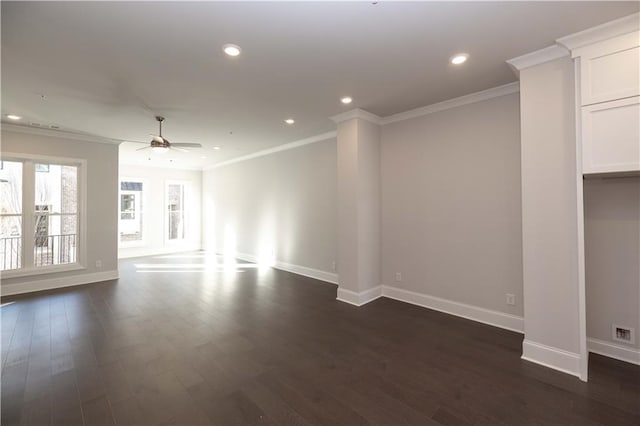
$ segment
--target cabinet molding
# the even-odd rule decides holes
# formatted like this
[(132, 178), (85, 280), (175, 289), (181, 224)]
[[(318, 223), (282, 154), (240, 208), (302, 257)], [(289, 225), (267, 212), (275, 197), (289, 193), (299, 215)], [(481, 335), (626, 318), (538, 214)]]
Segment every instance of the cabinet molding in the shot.
[(640, 170), (640, 97), (635, 97), (606, 102), (582, 107), (582, 135), (583, 157), (583, 172), (586, 174), (616, 172), (630, 172)]
[(573, 52), (573, 56), (580, 56), (581, 88), (581, 105), (587, 105), (640, 95), (640, 32), (636, 31), (625, 35), (584, 47)]

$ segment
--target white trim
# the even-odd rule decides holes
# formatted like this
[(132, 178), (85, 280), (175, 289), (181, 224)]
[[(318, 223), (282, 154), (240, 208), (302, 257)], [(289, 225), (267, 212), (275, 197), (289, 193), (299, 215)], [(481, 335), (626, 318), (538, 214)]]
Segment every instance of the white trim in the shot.
[(384, 117), (380, 120), (380, 124), (384, 125), (430, 114), (486, 100), (519, 92), (519, 81), (510, 83), (481, 91), (418, 108)]
[(343, 288), (338, 288), (336, 300), (351, 304), (357, 306), (362, 306), (383, 296), (383, 286), (378, 286), (359, 293), (354, 292)]
[(522, 317), (483, 308), (428, 295), (394, 287), (384, 285), (382, 291), (383, 296), (389, 298), (416, 305), (435, 310), (460, 317), (497, 327), (520, 333), (524, 333), (524, 320)]
[[(333, 284), (338, 284), (338, 275), (335, 273), (329, 272), (294, 264), (276, 260), (273, 265), (269, 265), (275, 269), (276, 269), (308, 277)], [(246, 253), (235, 253), (235, 258), (252, 263), (259, 263), (258, 256)]]
[[(408, 119), (414, 118), (457, 107), (519, 92), (519, 81), (514, 82), (437, 103), (384, 117), (380, 117), (361, 109), (355, 109), (330, 117), (336, 124), (350, 119), (359, 118), (380, 125), (385, 125)], [(203, 167), (201, 171), (206, 171), (248, 160), (303, 146), (310, 144), (327, 140), (337, 136), (337, 131), (332, 131), (313, 136), (293, 142), (281, 145), (211, 165)]]
[[(235, 258), (241, 260), (252, 263), (258, 263), (258, 259), (257, 256), (251, 254), (243, 253), (235, 253)], [(216, 253), (216, 255), (220, 255), (223, 256), (223, 254), (221, 253)]]
[(574, 87), (575, 92), (574, 107), (576, 146), (575, 144), (576, 160), (576, 173), (575, 177), (576, 181), (577, 241), (577, 247), (578, 263), (577, 267), (578, 277), (578, 297), (579, 331), (580, 369), (580, 379), (585, 382), (588, 381), (588, 357), (587, 342), (586, 319), (586, 281), (585, 277), (584, 210), (583, 173), (583, 156), (581, 110), (581, 94), (580, 90), (581, 84), (581, 59), (577, 58), (574, 62), (574, 74), (575, 76)]
[(35, 267), (23, 268), (1, 271), (0, 273), (0, 277), (4, 279), (9, 279), (28, 276), (34, 276), (46, 274), (50, 274), (80, 270), (84, 270), (87, 268), (78, 262), (54, 265), (50, 265), (42, 267)]
[(564, 57), (569, 55), (569, 50), (559, 45), (555, 44), (536, 51), (532, 52), (510, 59), (506, 61), (518, 75), (520, 70), (534, 66), (557, 59)]
[(54, 289), (86, 284), (110, 280), (119, 279), (118, 270), (111, 270), (84, 274), (65, 276), (26, 282), (11, 284), (3, 284), (0, 288), (3, 296), (13, 295), (38, 291)]
[(303, 139), (259, 151), (246, 155), (228, 160), (201, 168), (204, 171), (210, 170), (251, 159), (264, 156), (283, 151), (296, 148), (318, 142), (321, 142), (336, 137), (337, 133), (335, 130)]
[(276, 261), (274, 268), (304, 276), (316, 279), (334, 284), (338, 284), (338, 275), (335, 273), (320, 270), (299, 265), (292, 264), (285, 262), (280, 261)]
[(581, 356), (576, 353), (545, 345), (525, 339), (523, 342), (523, 353), (521, 358), (525, 360), (572, 375), (580, 378), (580, 372)]
[(2, 131), (6, 131), (10, 132), (37, 135), (65, 139), (77, 140), (81, 141), (103, 143), (107, 144), (118, 145), (124, 141), (103, 137), (96, 135), (58, 130), (21, 125), (6, 123), (1, 123)]
[(374, 124), (381, 124), (382, 118), (376, 115), (364, 110), (359, 108), (357, 108), (329, 117), (329, 118), (337, 124), (341, 123), (348, 120), (355, 119), (361, 119), (370, 122)]
[(557, 39), (557, 43), (572, 51), (578, 48), (632, 32), (640, 30), (640, 13), (636, 13), (619, 19), (612, 21)]
[(588, 338), (587, 341), (589, 352), (595, 353), (601, 355), (623, 361), (638, 365), (640, 365), (640, 349), (621, 345), (593, 338)]

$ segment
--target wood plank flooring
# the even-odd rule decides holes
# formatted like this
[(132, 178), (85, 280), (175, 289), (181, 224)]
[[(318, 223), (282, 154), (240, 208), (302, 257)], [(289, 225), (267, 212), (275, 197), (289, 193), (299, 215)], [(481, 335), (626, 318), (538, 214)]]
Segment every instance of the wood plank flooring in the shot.
[(336, 301), (336, 286), (281, 271), (239, 264), (236, 271), (218, 267), (203, 268), (203, 253), (188, 254), (122, 260), (119, 280), (31, 295), (2, 298), (2, 425), (149, 424), (184, 425), (211, 424), (253, 424), (432, 425), (505, 424), (640, 425), (640, 367), (593, 355), (590, 359), (590, 383), (520, 360), (522, 335), (387, 299), (380, 299), (359, 308)]

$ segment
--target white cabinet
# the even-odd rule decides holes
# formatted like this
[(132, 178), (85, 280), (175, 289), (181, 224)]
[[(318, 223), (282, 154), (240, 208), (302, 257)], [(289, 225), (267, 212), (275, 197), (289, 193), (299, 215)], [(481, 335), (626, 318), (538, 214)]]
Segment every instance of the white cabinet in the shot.
[(580, 56), (581, 88), (581, 105), (586, 105), (640, 95), (640, 32), (634, 32), (587, 46), (573, 52), (574, 56)]
[(577, 78), (579, 82), (578, 105), (580, 109), (583, 174), (608, 173), (640, 173), (640, 30), (628, 33), (584, 46), (572, 51), (572, 55), (578, 58)]
[(640, 171), (640, 97), (635, 97), (596, 104), (582, 107), (582, 136), (583, 158), (583, 173), (587, 174), (596, 173), (628, 172)]

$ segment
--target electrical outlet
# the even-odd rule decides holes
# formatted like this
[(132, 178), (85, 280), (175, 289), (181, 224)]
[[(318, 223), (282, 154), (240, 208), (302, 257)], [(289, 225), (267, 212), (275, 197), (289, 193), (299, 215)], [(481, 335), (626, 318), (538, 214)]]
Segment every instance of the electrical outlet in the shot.
[(102, 268), (102, 261), (100, 260), (96, 260), (95, 263), (95, 267), (98, 268)]
[(398, 282), (402, 282), (402, 273), (400, 272), (396, 272), (395, 275), (395, 281)]
[(512, 305), (512, 306), (516, 304), (515, 297), (515, 296), (516, 295), (507, 293), (506, 296), (506, 304), (508, 305)]

